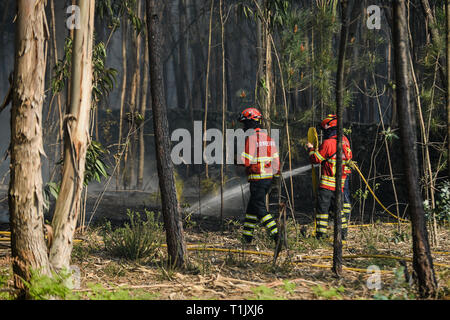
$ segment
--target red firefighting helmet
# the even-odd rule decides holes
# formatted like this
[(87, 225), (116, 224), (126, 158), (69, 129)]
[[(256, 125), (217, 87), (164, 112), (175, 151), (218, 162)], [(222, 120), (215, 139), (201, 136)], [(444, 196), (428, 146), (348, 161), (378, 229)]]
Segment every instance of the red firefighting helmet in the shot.
[(262, 119), (262, 115), (260, 111), (258, 109), (251, 107), (242, 111), (239, 117), (239, 121), (241, 122), (247, 120), (253, 120), (257, 122), (258, 122)]
[(325, 126), (328, 125), (330, 126), (328, 127), (333, 127), (337, 126), (337, 116), (332, 114), (329, 114), (320, 124), (323, 129), (325, 129)]

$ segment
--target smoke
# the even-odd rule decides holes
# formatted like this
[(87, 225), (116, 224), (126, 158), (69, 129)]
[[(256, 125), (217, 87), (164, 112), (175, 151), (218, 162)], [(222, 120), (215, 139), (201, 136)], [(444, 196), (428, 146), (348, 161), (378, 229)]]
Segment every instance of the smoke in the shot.
[[(249, 192), (249, 183), (241, 183), (223, 191), (223, 198), (225, 215), (232, 215), (237, 212), (244, 213), (248, 199), (247, 193)], [(189, 209), (189, 213), (193, 214), (210, 215), (217, 215), (220, 213), (221, 201), (221, 194), (209, 198), (200, 200)], [(311, 165), (310, 164), (288, 171), (282, 173), (283, 178), (286, 179), (303, 173), (311, 170)]]

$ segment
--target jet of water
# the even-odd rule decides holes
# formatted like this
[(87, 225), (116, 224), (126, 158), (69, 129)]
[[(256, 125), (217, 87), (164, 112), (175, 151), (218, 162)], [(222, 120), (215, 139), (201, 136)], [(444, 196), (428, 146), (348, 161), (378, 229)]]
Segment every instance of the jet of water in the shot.
[[(217, 195), (209, 198), (199, 204), (198, 202), (189, 208), (189, 213), (196, 214), (200, 213), (204, 215), (213, 215), (219, 205), (220, 208), (221, 196), (220, 194)], [(240, 196), (244, 198), (246, 193), (248, 193), (249, 189), (249, 184), (245, 183), (234, 186), (229, 189), (224, 191), (223, 196), (224, 205), (226, 208), (227, 203), (235, 205), (238, 200), (237, 197)], [(309, 164), (292, 170), (288, 171), (282, 173), (282, 177), (285, 179), (298, 175), (312, 169), (310, 164)], [(245, 202), (243, 198), (241, 202)], [(247, 204), (243, 204), (244, 206)]]

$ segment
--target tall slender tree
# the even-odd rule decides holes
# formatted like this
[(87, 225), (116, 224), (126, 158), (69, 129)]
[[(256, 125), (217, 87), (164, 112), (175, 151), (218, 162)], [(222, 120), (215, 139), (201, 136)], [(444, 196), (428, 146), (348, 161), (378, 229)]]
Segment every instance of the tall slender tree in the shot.
[(125, 102), (126, 93), (127, 85), (127, 25), (128, 21), (125, 15), (122, 18), (122, 26), (121, 24), (122, 32), (122, 80), (121, 93), (119, 115), (119, 131), (117, 151), (116, 158), (116, 163), (117, 167), (116, 172), (116, 190), (119, 189), (119, 185), (122, 183), (121, 178), (121, 159), (120, 155), (124, 153), (122, 143), (123, 129), (123, 125)]
[(11, 112), (10, 177), (8, 198), (10, 214), (11, 238), (11, 245), (15, 286), (25, 292), (22, 279), (26, 281), (30, 279), (30, 268), (38, 269), (44, 274), (50, 274), (49, 263), (44, 235), (43, 203), (42, 190), (41, 157), (44, 153), (42, 137), (42, 107), (44, 99), (44, 92), (46, 59), (45, 14), (43, 1), (19, 0), (17, 4), (17, 10), (12, 108)]
[(168, 128), (167, 109), (165, 100), (163, 74), (162, 56), (162, 33), (161, 28), (163, 8), (162, 1), (152, 0), (146, 0), (146, 8), (147, 12), (146, 16), (148, 29), (150, 82), (152, 102), (153, 120), (155, 135), (155, 148), (160, 189), (161, 193), (162, 209), (164, 223), (166, 231), (167, 246), (170, 264), (177, 267), (184, 267), (186, 260), (186, 248), (184, 240), (183, 228), (180, 210), (177, 198), (177, 194), (175, 186), (173, 164), (170, 155), (170, 144)]
[[(143, 69), (142, 95), (141, 99), (140, 114), (141, 117), (138, 129), (139, 133), (139, 159), (138, 166), (137, 185), (137, 189), (143, 189), (145, 162), (145, 140), (144, 129), (146, 121), (145, 121), (148, 99), (149, 75), (148, 66), (149, 62), (148, 49), (148, 41), (144, 38), (144, 58), (142, 67)], [(145, 24), (145, 11), (144, 9), (143, 21)], [(147, 31), (143, 30), (141, 31), (145, 33)]]
[(340, 276), (342, 272), (342, 224), (341, 215), (343, 205), (342, 202), (342, 172), (343, 158), (342, 160), (343, 150), (342, 144), (343, 138), (343, 123), (344, 107), (345, 73), (345, 58), (348, 39), (348, 9), (349, 5), (348, 0), (341, 0), (341, 29), (339, 51), (336, 86), (336, 99), (337, 129), (337, 136), (336, 169), (335, 204), (334, 234), (333, 255), (333, 270), (336, 275)]
[(447, 120), (447, 156), (448, 176), (450, 180), (450, 0), (446, 0), (445, 13), (446, 11), (446, 29), (447, 31), (446, 40), (446, 94), (447, 92), (446, 98)]
[(409, 205), (409, 212), (412, 226), (413, 248), (413, 266), (417, 279), (419, 291), (422, 297), (433, 296), (436, 292), (437, 288), (437, 284), (434, 272), (432, 259), (428, 240), (422, 196), (419, 183), (418, 169), (417, 150), (415, 141), (416, 137), (412, 124), (413, 108), (413, 104), (411, 98), (411, 77), (409, 67), (408, 53), (409, 47), (407, 28), (405, 0), (395, 0), (393, 3), (393, 28), (394, 54), (396, 81), (396, 90), (400, 131), (401, 145)]

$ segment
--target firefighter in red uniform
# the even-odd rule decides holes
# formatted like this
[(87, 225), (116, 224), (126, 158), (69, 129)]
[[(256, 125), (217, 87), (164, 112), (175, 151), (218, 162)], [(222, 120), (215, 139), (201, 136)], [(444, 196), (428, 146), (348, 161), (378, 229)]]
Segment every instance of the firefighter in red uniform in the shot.
[[(318, 205), (316, 219), (316, 237), (320, 238), (325, 236), (327, 232), (329, 213), (334, 210), (335, 189), (336, 181), (335, 177), (336, 169), (337, 135), (337, 117), (334, 115), (329, 115), (321, 123), (321, 128), (324, 134), (323, 142), (316, 151), (312, 144), (308, 142), (307, 147), (309, 152), (310, 162), (314, 164), (321, 164), (321, 177), (318, 196)], [(347, 176), (350, 170), (346, 164), (352, 157), (352, 153), (349, 141), (347, 137), (343, 136), (343, 157), (342, 180), (342, 188), (344, 188)], [(348, 195), (343, 196), (344, 201), (342, 214), (342, 239), (346, 239), (348, 227), (348, 215), (351, 209)]]
[(246, 243), (251, 243), (253, 236), (253, 232), (258, 222), (259, 222), (267, 228), (273, 240), (277, 241), (278, 233), (276, 222), (271, 214), (267, 212), (266, 203), (266, 196), (270, 191), (274, 178), (278, 178), (280, 174), (280, 163), (276, 145), (273, 139), (261, 129), (261, 124), (262, 114), (255, 108), (247, 108), (240, 114), (239, 121), (243, 123), (244, 127), (244, 131), (253, 130), (254, 132), (246, 138), (245, 144), (245, 148), (241, 155), (241, 159), (242, 163), (245, 167), (250, 187), (250, 197), (246, 212), (244, 224), (243, 237)]

